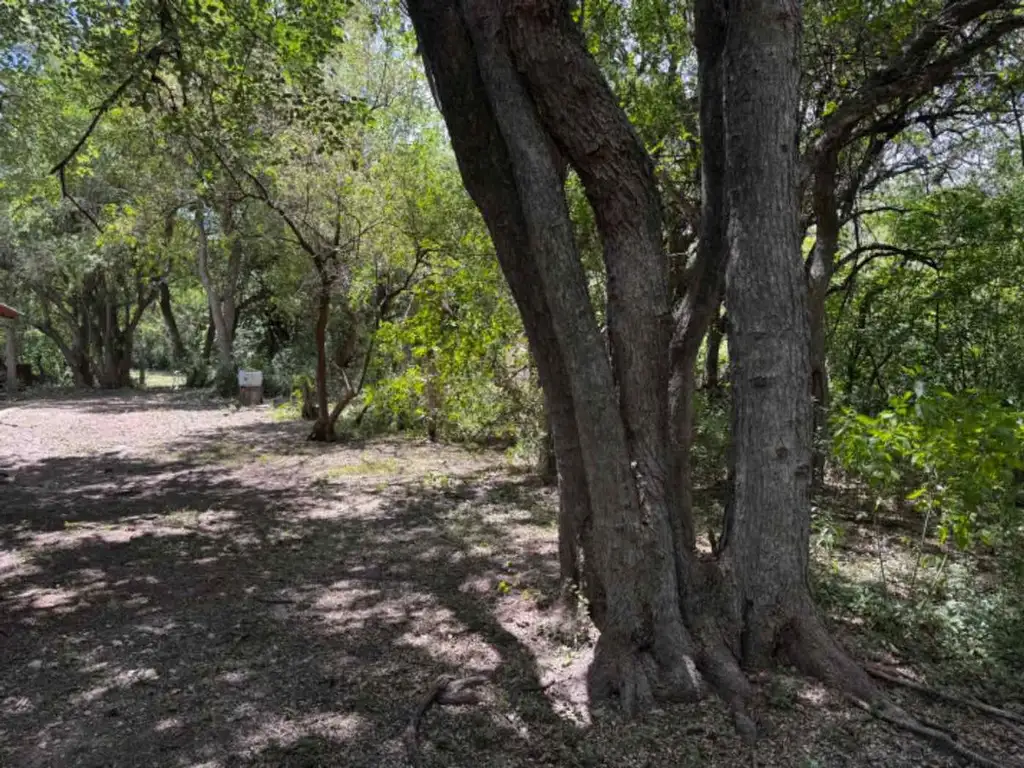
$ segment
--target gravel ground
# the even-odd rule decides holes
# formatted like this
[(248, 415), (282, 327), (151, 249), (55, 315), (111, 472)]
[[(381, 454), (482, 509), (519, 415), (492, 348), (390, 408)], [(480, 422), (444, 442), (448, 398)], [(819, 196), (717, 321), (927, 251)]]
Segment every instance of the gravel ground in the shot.
[[(782, 675), (759, 687), (758, 715), (763, 739), (752, 749), (741, 744), (718, 701), (668, 708), (627, 726), (610, 713), (589, 709), (584, 678), (593, 638), (586, 624), (557, 607), (554, 495), (500, 456), (402, 439), (320, 446), (306, 443), (303, 423), (276, 421), (270, 408), (239, 409), (189, 393), (48, 396), (0, 406), (0, 765), (19, 768), (82, 766), (408, 766), (404, 729), (418, 704), (442, 676), (485, 675), (476, 704), (432, 707), (421, 724), (418, 760), (430, 766), (956, 766), (920, 742), (896, 733), (808, 681)], [(1008, 767), (1022, 759), (1016, 733), (952, 707), (927, 706), (927, 715), (1000, 754)]]

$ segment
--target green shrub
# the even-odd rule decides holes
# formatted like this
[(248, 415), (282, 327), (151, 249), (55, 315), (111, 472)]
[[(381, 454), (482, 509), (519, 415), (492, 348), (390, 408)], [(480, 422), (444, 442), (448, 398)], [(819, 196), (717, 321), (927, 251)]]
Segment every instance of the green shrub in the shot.
[(991, 546), (1018, 533), (1024, 512), (1018, 505), (1020, 473), (1024, 468), (1024, 412), (994, 396), (974, 391), (956, 394), (940, 389), (927, 392), (920, 384), (916, 390), (891, 399), (889, 407), (873, 417), (847, 409), (837, 411), (832, 420), (832, 456), (843, 470), (866, 481), (879, 497), (895, 497), (907, 501), (926, 515), (926, 525), (934, 521), (941, 544), (951, 538), (963, 549), (975, 540)]

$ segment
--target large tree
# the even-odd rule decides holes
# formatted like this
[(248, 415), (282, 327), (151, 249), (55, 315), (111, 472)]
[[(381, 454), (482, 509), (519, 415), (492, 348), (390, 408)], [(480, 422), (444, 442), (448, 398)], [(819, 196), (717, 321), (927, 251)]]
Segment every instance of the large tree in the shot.
[[(807, 298), (799, 246), (799, 103), (801, 6), (798, 0), (750, 0), (726, 5), (700, 0), (697, 15), (702, 62), (702, 125), (719, 126), (720, 135), (707, 137), (720, 153), (715, 193), (704, 197), (728, 216), (724, 236), (711, 227), (703, 236), (723, 237), (728, 256), (726, 287), (733, 389), (731, 493), (721, 542), (711, 558), (697, 553), (689, 512), (677, 502), (676, 456), (670, 434), (669, 350), (673, 324), (660, 206), (650, 159), (584, 45), (566, 4), (557, 0), (414, 0), (408, 4), (427, 69), (447, 125), (467, 190), (484, 216), (523, 320), (545, 390), (561, 480), (560, 536), (563, 572), (582, 572), (583, 587), (600, 634), (589, 676), (592, 701), (615, 696), (628, 714), (661, 700), (699, 696), (702, 676), (731, 704), (742, 731), (753, 732), (746, 705), (750, 690), (743, 668), (763, 668), (786, 659), (910, 727), (922, 728), (885, 703), (865, 672), (834, 642), (819, 620), (807, 586), (812, 423)], [(585, 188), (602, 241), (607, 280), (608, 347), (594, 317), (569, 219), (564, 189), (566, 163), (576, 171)]]
[[(741, 712), (747, 688), (739, 664), (765, 665), (782, 647), (826, 672), (840, 656), (818, 626), (806, 587), (810, 416), (806, 317), (798, 250), (797, 111), (799, 4), (743, 3), (722, 20), (711, 3), (702, 7), (709, 61), (720, 57), (723, 75), (703, 96), (709, 120), (724, 118), (724, 190), (732, 211), (728, 239), (731, 256), (728, 302), (734, 325), (730, 341), (735, 359), (735, 486), (723, 544), (714, 561), (702, 561), (695, 550), (692, 522), (681, 513), (673, 480), (677, 462), (670, 439), (669, 351), (672, 323), (660, 205), (650, 160), (583, 43), (565, 6), (553, 0), (522, 2), (420, 0), (409, 7), (468, 190), (484, 214), (530, 338), (549, 404), (562, 484), (562, 552), (582, 550), (585, 590), (601, 633), (590, 680), (595, 697), (619, 695), (627, 712), (650, 705), (656, 698), (698, 695), (700, 668)], [(608, 285), (609, 356), (590, 305), (562, 190), (566, 161), (583, 181), (603, 243)]]

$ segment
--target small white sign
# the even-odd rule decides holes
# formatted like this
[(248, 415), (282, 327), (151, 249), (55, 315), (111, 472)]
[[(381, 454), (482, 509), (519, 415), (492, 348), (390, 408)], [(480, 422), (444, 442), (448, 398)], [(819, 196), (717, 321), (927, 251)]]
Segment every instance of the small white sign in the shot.
[(255, 371), (239, 370), (238, 375), (239, 387), (258, 387), (262, 385), (262, 371)]

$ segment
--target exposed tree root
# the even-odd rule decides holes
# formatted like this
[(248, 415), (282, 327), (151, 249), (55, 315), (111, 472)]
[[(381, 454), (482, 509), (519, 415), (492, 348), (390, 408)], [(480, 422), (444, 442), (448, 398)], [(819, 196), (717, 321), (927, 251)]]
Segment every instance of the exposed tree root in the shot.
[(1007, 764), (991, 759), (960, 744), (947, 733), (925, 725), (896, 706), (886, 703), (874, 706), (854, 696), (846, 697), (855, 705), (883, 721), (921, 737), (948, 754), (961, 758), (984, 768), (1007, 768)]
[(985, 768), (1007, 768), (1007, 764), (998, 762), (961, 744), (943, 728), (938, 728), (911, 715), (888, 700), (872, 681), (867, 667), (857, 662), (839, 646), (811, 612), (794, 624), (787, 638), (788, 653), (799, 668), (831, 685), (855, 705), (881, 720), (920, 737), (946, 753)]
[(752, 745), (756, 740), (757, 734), (756, 724), (749, 713), (748, 704), (752, 694), (752, 689), (746, 676), (733, 655), (722, 642), (705, 642), (701, 643), (703, 650), (701, 654), (699, 668), (711, 686), (731, 711), (736, 731), (746, 743)]
[(467, 705), (480, 703), (479, 694), (474, 689), (488, 681), (487, 676), (471, 676), (458, 679), (443, 675), (420, 701), (416, 709), (411, 716), (403, 734), (408, 759), (413, 766), (419, 766), (419, 733), (421, 722), (433, 705)]
[(974, 699), (962, 697), (919, 683), (902, 675), (893, 674), (874, 665), (865, 665), (865, 669), (871, 676), (918, 692), (933, 698), (971, 708), (1003, 720), (1018, 724), (1024, 725), (1024, 715), (983, 703)]

